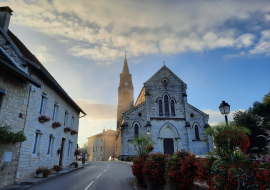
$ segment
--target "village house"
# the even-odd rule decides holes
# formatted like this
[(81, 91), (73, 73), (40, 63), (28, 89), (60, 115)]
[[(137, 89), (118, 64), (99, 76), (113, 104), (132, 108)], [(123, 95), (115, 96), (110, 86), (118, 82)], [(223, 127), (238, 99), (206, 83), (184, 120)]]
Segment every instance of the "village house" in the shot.
[(88, 138), (88, 150), (89, 160), (92, 161), (107, 161), (112, 159), (115, 155), (115, 140), (117, 133), (117, 132), (113, 130), (107, 130), (106, 132), (104, 128), (103, 132), (93, 136), (89, 137)]
[[(77, 142), (79, 126), (79, 118), (86, 115), (86, 114), (71, 98), (39, 61), (25, 46), (8, 28), (11, 16), (13, 11), (8, 7), (0, 7), (0, 127), (9, 126), (11, 131), (15, 133), (22, 131), (25, 135), (27, 139), (26, 141), (14, 143), (0, 141), (0, 188), (11, 185), (18, 181), (34, 176), (37, 168), (42, 166), (52, 168), (54, 164), (67, 166), (75, 160), (74, 152), (77, 147)], [(47, 122), (39, 118), (42, 114), (50, 118)], [(71, 132), (63, 129), (67, 127), (71, 128)], [(58, 122), (61, 123), (61, 126), (53, 125)]]

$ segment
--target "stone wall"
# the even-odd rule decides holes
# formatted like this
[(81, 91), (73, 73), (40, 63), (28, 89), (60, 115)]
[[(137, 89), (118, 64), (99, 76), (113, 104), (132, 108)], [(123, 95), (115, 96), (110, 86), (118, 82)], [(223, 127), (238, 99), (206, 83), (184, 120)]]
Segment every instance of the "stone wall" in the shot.
[[(22, 82), (15, 77), (10, 74), (9, 72), (2, 68), (0, 68), (0, 89), (4, 90), (5, 94), (2, 101), (2, 105), (0, 109), (0, 128), (4, 124), (10, 125), (11, 131), (16, 132), (24, 130), (24, 125), (25, 119), (19, 117), (20, 113), (26, 116), (26, 112), (28, 101), (30, 86), (24, 82)], [(13, 184), (16, 177), (16, 171), (18, 166), (18, 162), (20, 150), (20, 143), (14, 143), (16, 144), (1, 142), (0, 140), (0, 188), (4, 186), (8, 186)], [(5, 152), (12, 152), (12, 158), (11, 162), (4, 162), (4, 158)]]

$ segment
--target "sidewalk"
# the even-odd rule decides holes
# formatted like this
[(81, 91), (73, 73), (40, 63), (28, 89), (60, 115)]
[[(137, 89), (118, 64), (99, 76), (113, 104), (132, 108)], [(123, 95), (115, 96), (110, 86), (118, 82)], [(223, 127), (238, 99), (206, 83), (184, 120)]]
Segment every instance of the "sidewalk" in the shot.
[(85, 163), (87, 164), (79, 164), (78, 168), (64, 168), (64, 170), (62, 171), (60, 171), (56, 174), (52, 174), (50, 175), (46, 178), (38, 178), (36, 177), (25, 179), (21, 181), (17, 182), (19, 184), (3, 188), (0, 189), (1, 190), (24, 190), (29, 189), (29, 188), (41, 183), (51, 180), (71, 172), (84, 168), (84, 166), (89, 166), (89, 163)]

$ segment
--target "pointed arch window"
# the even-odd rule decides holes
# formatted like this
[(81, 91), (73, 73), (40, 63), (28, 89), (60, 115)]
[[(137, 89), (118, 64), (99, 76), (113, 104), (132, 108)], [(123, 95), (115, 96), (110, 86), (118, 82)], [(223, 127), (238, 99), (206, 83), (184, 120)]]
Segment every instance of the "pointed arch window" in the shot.
[(163, 109), (162, 100), (159, 100), (159, 116), (163, 116), (163, 110), (162, 107)]
[(195, 134), (196, 140), (200, 140), (199, 135), (199, 130), (197, 125), (195, 125)]
[(134, 129), (135, 133), (135, 137), (139, 137), (139, 129), (138, 124), (135, 124)]
[(175, 101), (171, 100), (171, 115), (174, 116), (175, 116), (175, 109), (174, 102)]
[(169, 116), (169, 107), (168, 96), (166, 95), (164, 96), (165, 110), (165, 116)]

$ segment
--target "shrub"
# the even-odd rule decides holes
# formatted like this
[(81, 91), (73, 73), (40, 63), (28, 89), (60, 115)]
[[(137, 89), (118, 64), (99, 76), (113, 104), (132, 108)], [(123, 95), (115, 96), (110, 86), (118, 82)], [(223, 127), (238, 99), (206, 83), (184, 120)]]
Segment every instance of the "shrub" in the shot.
[(76, 169), (78, 166), (78, 162), (73, 162), (69, 165), (71, 166), (74, 165)]
[[(155, 143), (155, 142), (151, 137), (147, 136), (142, 136), (144, 137), (140, 137), (136, 138), (130, 142), (133, 144), (134, 148), (134, 149), (137, 153), (137, 155), (147, 155), (154, 149), (151, 149)], [(150, 148), (146, 148), (148, 147), (150, 146)]]
[(63, 170), (62, 166), (56, 165), (54, 165), (53, 168), (53, 170), (58, 171), (62, 171)]
[(183, 151), (176, 151), (173, 155), (168, 161), (166, 167), (166, 175), (167, 181), (171, 187), (171, 189), (189, 189), (193, 186), (194, 180), (196, 176), (196, 171), (197, 167), (195, 163), (196, 161), (195, 155), (190, 153), (191, 152)]
[(11, 127), (8, 125), (4, 125), (4, 127), (0, 127), (0, 141), (11, 143), (22, 142), (27, 140), (27, 139), (23, 131), (18, 131), (20, 132), (15, 133), (11, 131), (10, 130)]
[(197, 179), (201, 186), (206, 187), (213, 187), (213, 179), (212, 181), (213, 176), (211, 168), (215, 159), (213, 156), (207, 156), (209, 157), (198, 159), (196, 160), (195, 165), (197, 166), (197, 170), (196, 171), (197, 175), (196, 179)]
[(166, 182), (165, 177), (165, 171), (168, 155), (167, 155), (160, 153), (153, 153), (155, 154), (150, 154), (146, 161), (143, 171), (145, 180), (147, 185), (150, 189), (158, 189), (163, 187)]
[(146, 161), (146, 157), (145, 155), (141, 155), (141, 156), (134, 157), (133, 160), (133, 165), (131, 165), (132, 170), (132, 174), (136, 177), (139, 184), (144, 185), (145, 185), (143, 171), (144, 166)]

